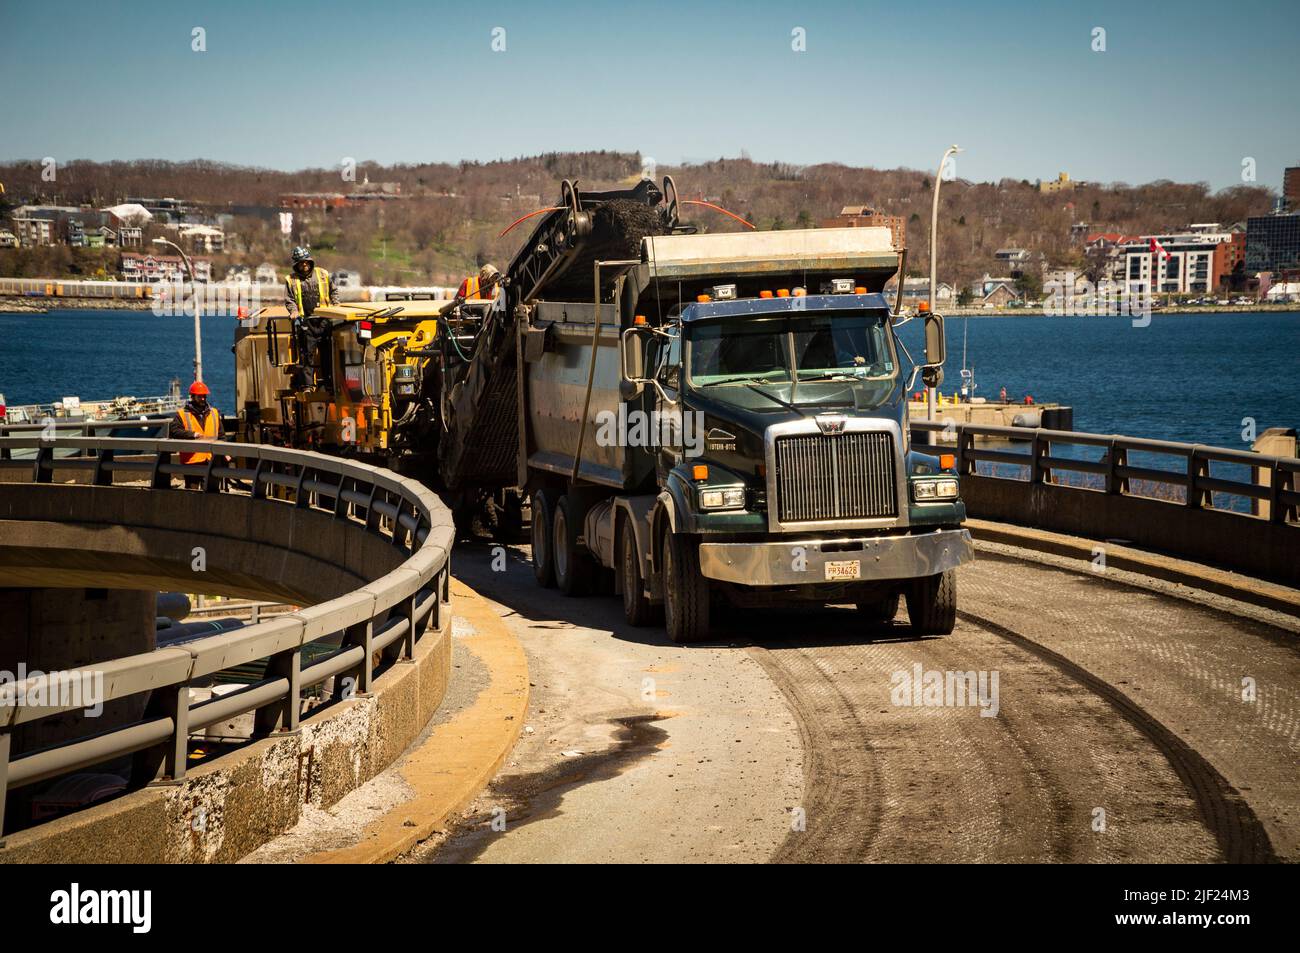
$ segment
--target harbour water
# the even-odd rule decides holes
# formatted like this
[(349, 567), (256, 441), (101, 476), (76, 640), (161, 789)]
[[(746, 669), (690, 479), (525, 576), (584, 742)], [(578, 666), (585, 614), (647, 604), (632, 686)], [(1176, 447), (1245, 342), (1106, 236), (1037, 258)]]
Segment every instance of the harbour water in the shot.
[[(1037, 402), (1054, 401), (1074, 406), (1074, 429), (1242, 448), (1246, 417), (1260, 433), (1268, 427), (1300, 427), (1300, 312), (1154, 315), (1149, 326), (1136, 328), (1128, 318), (1026, 316), (955, 318), (948, 320), (948, 360), (943, 391), (951, 395), (960, 384), (963, 332), (967, 338), (967, 362), (975, 368), (977, 395), (995, 400), (1004, 385), (1011, 400), (1031, 394)], [(54, 311), (44, 314), (0, 314), (0, 389), (10, 404), (47, 403), (72, 394), (86, 399), (164, 394), (174, 376), (186, 387), (192, 378), (193, 319), (129, 311)], [(210, 317), (203, 321), (204, 376), (213, 393), (213, 403), (226, 413), (234, 412), (233, 317)], [(920, 321), (912, 321), (900, 334), (914, 356), (920, 353)]]

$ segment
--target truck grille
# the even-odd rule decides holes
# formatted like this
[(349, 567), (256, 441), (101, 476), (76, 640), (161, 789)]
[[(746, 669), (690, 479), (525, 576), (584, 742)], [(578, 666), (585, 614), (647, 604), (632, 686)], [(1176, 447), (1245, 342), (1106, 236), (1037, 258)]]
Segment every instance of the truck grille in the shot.
[(779, 522), (786, 523), (896, 517), (898, 508), (893, 436), (886, 432), (851, 432), (833, 436), (819, 434), (778, 437), (775, 443), (775, 470)]

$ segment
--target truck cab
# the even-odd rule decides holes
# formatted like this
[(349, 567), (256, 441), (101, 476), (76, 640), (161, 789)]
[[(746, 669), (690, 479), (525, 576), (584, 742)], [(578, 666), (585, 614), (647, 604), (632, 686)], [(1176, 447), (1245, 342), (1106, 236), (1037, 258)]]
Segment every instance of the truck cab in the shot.
[(605, 304), (525, 307), (523, 334), (545, 338), (522, 376), (526, 426), (522, 443), (533, 497), (533, 558), (539, 581), (574, 593), (592, 588), (587, 578), (608, 570), (632, 624), (646, 624), (663, 614), (670, 637), (682, 643), (706, 639), (716, 607), (854, 603), (867, 625), (891, 621), (904, 598), (914, 632), (946, 635), (956, 622), (956, 567), (973, 556), (953, 455), (910, 444), (906, 398), (918, 372), (932, 379), (944, 362), (942, 318), (926, 317), (926, 356), (918, 361), (905, 352), (895, 329), (910, 318), (892, 309), (881, 289), (902, 263), (886, 229), (821, 229), (796, 232), (646, 237), (639, 266), (628, 268)]

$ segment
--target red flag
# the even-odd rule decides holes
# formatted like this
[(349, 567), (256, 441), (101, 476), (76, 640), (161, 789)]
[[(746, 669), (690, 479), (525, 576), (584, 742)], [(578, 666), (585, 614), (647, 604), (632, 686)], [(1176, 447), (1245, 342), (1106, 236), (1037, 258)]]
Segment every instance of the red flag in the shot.
[(1149, 239), (1150, 251), (1154, 254), (1158, 254), (1164, 258), (1168, 258), (1170, 253), (1165, 249), (1160, 244), (1154, 236)]

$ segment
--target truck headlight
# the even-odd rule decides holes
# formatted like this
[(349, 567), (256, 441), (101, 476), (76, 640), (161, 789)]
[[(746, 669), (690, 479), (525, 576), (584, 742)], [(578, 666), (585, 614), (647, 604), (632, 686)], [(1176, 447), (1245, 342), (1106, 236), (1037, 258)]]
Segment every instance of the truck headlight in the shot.
[(708, 510), (742, 508), (745, 504), (745, 491), (743, 487), (733, 487), (735, 488), (700, 489), (699, 494), (701, 508)]
[(917, 502), (934, 501), (956, 499), (959, 494), (959, 485), (957, 480), (953, 479), (914, 481), (912, 485), (913, 489), (913, 497)]

